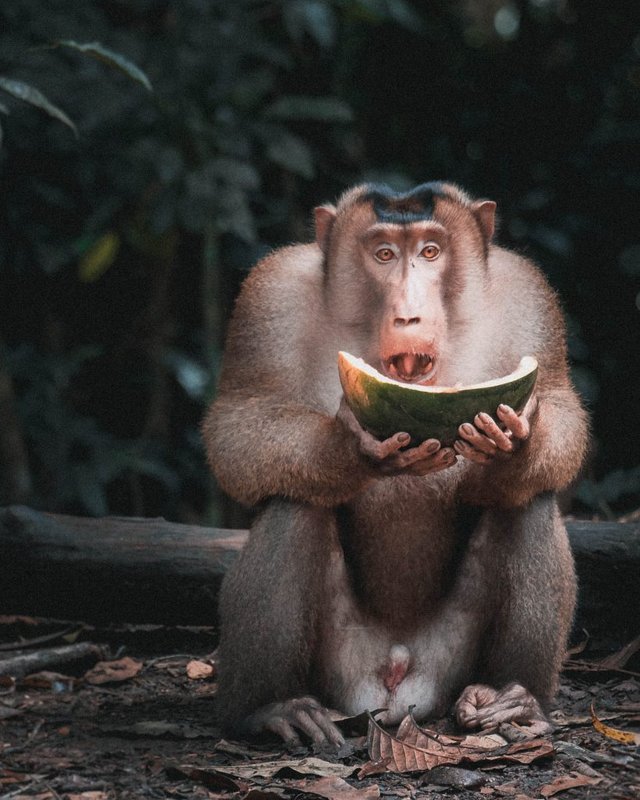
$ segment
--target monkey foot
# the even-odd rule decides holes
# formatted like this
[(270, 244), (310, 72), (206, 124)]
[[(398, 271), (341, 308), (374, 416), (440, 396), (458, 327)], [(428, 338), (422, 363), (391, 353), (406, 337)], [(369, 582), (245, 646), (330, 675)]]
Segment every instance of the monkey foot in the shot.
[(285, 701), (268, 704), (252, 714), (245, 720), (241, 727), (242, 732), (255, 735), (267, 732), (274, 733), (282, 738), (288, 747), (297, 747), (301, 745), (300, 733), (307, 735), (317, 749), (329, 746), (339, 749), (344, 743), (344, 738), (335, 724), (331, 721), (328, 710), (312, 697), (306, 696)]
[(494, 730), (506, 723), (517, 724), (524, 727), (533, 735), (543, 735), (552, 729), (538, 701), (529, 691), (519, 684), (511, 683), (499, 690), (485, 685), (477, 684), (466, 687), (455, 705), (455, 712), (458, 723), (464, 728), (480, 728), (484, 730)]

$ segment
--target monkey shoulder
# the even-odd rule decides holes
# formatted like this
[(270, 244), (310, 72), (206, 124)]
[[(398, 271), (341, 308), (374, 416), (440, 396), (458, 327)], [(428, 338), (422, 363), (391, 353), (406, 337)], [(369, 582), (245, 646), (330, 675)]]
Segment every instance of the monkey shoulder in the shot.
[(315, 244), (287, 246), (272, 252), (255, 265), (242, 285), (228, 329), (221, 383), (222, 388), (252, 386), (252, 391), (259, 392), (259, 387), (280, 387), (280, 391), (287, 391), (308, 377), (305, 372), (314, 361), (306, 352), (321, 347), (324, 320), (322, 281), (322, 253)]
[(236, 304), (234, 315), (255, 326), (262, 320), (289, 322), (302, 316), (301, 311), (309, 310), (320, 300), (322, 281), (322, 255), (316, 244), (299, 244), (288, 246), (275, 250), (266, 256), (255, 265), (243, 283)]
[(489, 270), (492, 297), (496, 299), (495, 308), (495, 323), (503, 332), (507, 331), (518, 355), (535, 355), (542, 364), (551, 357), (559, 357), (563, 362), (565, 353), (565, 323), (558, 298), (540, 267), (533, 261), (513, 251), (495, 246), (490, 249)]

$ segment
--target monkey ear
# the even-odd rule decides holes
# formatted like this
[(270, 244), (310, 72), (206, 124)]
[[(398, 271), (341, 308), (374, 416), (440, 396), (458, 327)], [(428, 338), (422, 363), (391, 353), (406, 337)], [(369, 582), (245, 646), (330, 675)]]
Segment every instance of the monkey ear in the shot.
[(495, 229), (495, 222), (496, 202), (488, 200), (481, 200), (473, 204), (473, 211), (479, 221), (487, 242), (492, 239)]
[(328, 242), (330, 232), (336, 217), (336, 210), (334, 206), (330, 205), (325, 205), (314, 208), (316, 241), (323, 253), (326, 253)]

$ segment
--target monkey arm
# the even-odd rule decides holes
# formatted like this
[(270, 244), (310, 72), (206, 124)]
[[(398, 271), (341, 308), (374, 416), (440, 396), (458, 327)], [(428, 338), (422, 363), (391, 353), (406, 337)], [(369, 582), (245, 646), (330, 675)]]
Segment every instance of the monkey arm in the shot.
[(520, 506), (529, 502), (538, 494), (548, 491), (558, 491), (566, 487), (575, 477), (585, 456), (587, 445), (587, 428), (586, 415), (574, 390), (568, 384), (538, 393), (538, 406), (531, 419), (530, 436), (505, 457), (492, 459), (485, 464), (469, 464), (467, 480), (462, 483), (461, 490), (464, 501), (478, 505)]
[(278, 402), (272, 397), (251, 397), (235, 392), (223, 394), (214, 404), (204, 421), (203, 430), (209, 460), (219, 484), (229, 495), (245, 504), (254, 505), (269, 497), (280, 496), (307, 503), (329, 507), (339, 505), (354, 497), (375, 475), (375, 467), (360, 450), (357, 440), (339, 419), (296, 402)]

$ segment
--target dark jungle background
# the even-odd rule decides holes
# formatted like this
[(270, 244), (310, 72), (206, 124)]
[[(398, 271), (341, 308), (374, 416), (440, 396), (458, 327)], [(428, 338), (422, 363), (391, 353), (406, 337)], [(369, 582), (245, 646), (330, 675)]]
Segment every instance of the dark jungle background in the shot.
[(310, 209), (360, 179), (384, 180), (397, 188), (436, 178), (455, 180), (476, 194), (498, 200), (502, 221), (498, 240), (536, 258), (561, 296), (568, 320), (573, 377), (593, 415), (593, 455), (568, 507), (576, 514), (618, 518), (640, 508), (639, 364), (640, 326), (640, 4), (621, 0), (437, 0), (419, 3), (406, 0), (10, 0), (0, 10), (0, 501), (80, 514), (162, 515), (170, 519), (232, 525), (243, 519), (217, 492), (205, 463), (198, 422), (214, 393), (224, 331), (239, 284), (254, 261), (274, 245), (311, 237)]

